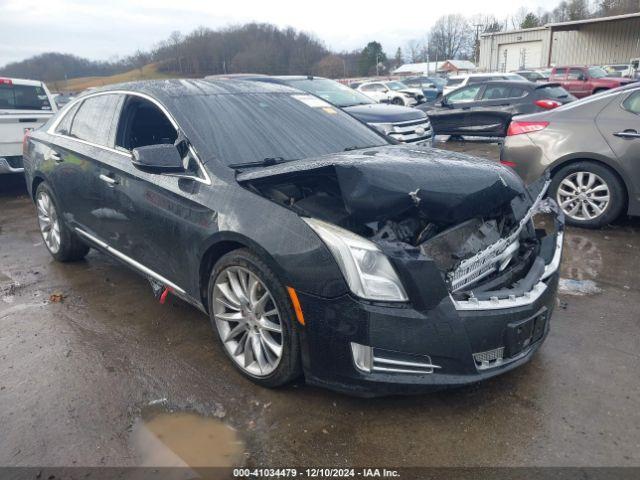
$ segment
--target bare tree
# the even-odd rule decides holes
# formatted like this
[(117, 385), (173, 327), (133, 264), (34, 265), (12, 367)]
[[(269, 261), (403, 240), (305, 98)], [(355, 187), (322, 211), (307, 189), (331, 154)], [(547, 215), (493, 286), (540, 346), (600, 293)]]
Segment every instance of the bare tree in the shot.
[(458, 58), (469, 54), (473, 39), (472, 29), (464, 16), (457, 14), (449, 14), (438, 19), (435, 23), (430, 32), (429, 41), (429, 47), (435, 57), (442, 60)]

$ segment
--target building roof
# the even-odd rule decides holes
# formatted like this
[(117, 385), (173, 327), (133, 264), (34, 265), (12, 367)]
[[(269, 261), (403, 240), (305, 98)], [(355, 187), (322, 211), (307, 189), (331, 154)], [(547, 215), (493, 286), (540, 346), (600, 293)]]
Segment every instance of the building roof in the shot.
[(475, 70), (476, 66), (473, 62), (465, 60), (447, 60), (446, 63), (453, 65), (456, 69), (461, 70)]
[(483, 37), (487, 37), (524, 32), (527, 32), (539, 30), (551, 30), (556, 31), (569, 30), (573, 30), (577, 29), (581, 26), (606, 22), (619, 21), (636, 18), (640, 18), (640, 12), (628, 14), (580, 20), (573, 21), (552, 23), (545, 24), (544, 26), (526, 29), (520, 29), (505, 31), (484, 33), (479, 36)]
[(472, 62), (464, 60), (444, 60), (446, 61), (410, 63), (404, 64), (393, 71), (392, 74), (413, 73), (422, 73), (426, 74), (427, 72), (436, 73), (437, 71), (441, 71), (442, 66), (447, 62), (459, 70), (476, 70), (476, 65)]
[(550, 23), (544, 26), (550, 28), (557, 31), (560, 30), (571, 30), (582, 25), (624, 20), (634, 18), (640, 18), (640, 12), (628, 14), (588, 19), (565, 22), (554, 23)]
[(445, 62), (443, 60), (439, 62), (430, 62), (408, 63), (404, 64), (396, 69), (392, 72), (393, 74), (410, 73), (417, 73), (436, 72), (438, 68), (442, 66)]

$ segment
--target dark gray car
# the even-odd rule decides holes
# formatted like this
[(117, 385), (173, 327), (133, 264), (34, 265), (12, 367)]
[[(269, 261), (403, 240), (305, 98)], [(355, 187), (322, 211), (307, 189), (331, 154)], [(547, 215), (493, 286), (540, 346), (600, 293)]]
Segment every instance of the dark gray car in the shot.
[(518, 117), (512, 121), (501, 154), (501, 162), (514, 168), (526, 183), (531, 183), (549, 169), (553, 180), (549, 190), (565, 213), (568, 223), (587, 228), (598, 228), (611, 222), (625, 211), (630, 215), (640, 215), (640, 85), (636, 84), (595, 95), (548, 112)]
[(512, 115), (529, 114), (553, 109), (577, 99), (557, 83), (536, 84), (526, 81), (512, 81), (500, 80), (470, 84), (448, 93), (427, 112), (435, 134), (442, 135), (504, 137)]

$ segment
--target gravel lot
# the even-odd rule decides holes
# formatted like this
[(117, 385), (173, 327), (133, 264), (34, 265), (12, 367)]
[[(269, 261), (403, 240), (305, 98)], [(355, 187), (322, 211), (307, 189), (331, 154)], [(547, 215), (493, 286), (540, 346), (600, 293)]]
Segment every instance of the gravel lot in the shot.
[[(640, 283), (640, 219), (626, 219), (602, 231), (569, 229), (562, 271), (562, 290), (548, 339), (531, 363), (510, 373), (472, 387), (429, 395), (372, 399), (353, 398), (299, 384), (280, 390), (263, 390), (239, 376), (225, 357), (204, 315), (174, 297), (163, 306), (156, 302), (145, 279), (94, 250), (83, 263), (56, 264), (46, 251), (37, 227), (35, 211), (20, 178), (0, 177), (0, 465), (91, 466), (165, 465), (350, 466), (458, 466), (462, 465), (545, 466), (640, 466)], [(446, 143), (443, 147), (496, 158), (496, 145)]]

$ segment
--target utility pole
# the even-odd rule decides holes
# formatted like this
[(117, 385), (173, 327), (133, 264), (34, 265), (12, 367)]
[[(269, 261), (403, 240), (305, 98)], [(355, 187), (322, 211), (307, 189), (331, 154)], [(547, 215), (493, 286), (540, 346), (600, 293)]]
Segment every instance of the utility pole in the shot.
[(479, 41), (479, 30), (485, 25), (481, 24), (473, 24), (473, 26), (476, 30), (475, 35), (475, 45), (474, 43), (475, 49), (474, 47), (475, 52), (474, 53), (476, 67), (478, 67), (479, 59), (479, 52), (480, 48)]
[(379, 53), (377, 53), (376, 56), (376, 76), (379, 76)]

